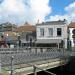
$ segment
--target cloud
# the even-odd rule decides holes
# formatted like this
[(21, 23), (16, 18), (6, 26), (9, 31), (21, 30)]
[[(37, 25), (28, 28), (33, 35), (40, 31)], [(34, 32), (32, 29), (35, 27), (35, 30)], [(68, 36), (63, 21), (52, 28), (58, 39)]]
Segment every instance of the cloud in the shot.
[(75, 12), (75, 2), (73, 2), (73, 3), (66, 7), (65, 6), (65, 11), (66, 11), (70, 13), (73, 13), (71, 11)]
[(63, 15), (59, 15), (59, 14), (52, 16), (50, 16), (49, 20), (53, 21), (54, 20), (59, 20), (60, 19), (61, 20), (66, 19), (69, 23), (71, 21), (75, 21), (75, 2), (72, 3), (64, 8), (64, 9), (66, 13)]
[(39, 18), (40, 21), (44, 21), (46, 16), (50, 13), (51, 13), (51, 7), (48, 5), (49, 1), (50, 0), (3, 0), (2, 2), (1, 0), (0, 7), (0, 23), (9, 21), (10, 22), (18, 24), (22, 24), (26, 22), (35, 23), (36, 23)]

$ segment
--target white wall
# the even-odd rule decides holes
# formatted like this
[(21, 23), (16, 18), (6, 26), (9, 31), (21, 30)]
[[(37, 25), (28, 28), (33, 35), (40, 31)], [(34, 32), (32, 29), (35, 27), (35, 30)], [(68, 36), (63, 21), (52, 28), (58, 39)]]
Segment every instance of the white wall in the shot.
[[(65, 41), (65, 48), (67, 48), (67, 36), (68, 38), (67, 29), (67, 25), (39, 25), (37, 26), (36, 27), (37, 39), (37, 40), (40, 39), (61, 39)], [(53, 36), (51, 37), (49, 37), (48, 32), (48, 28), (53, 28)], [(57, 28), (62, 28), (62, 36), (59, 36), (58, 38), (57, 33)], [(40, 36), (40, 28), (44, 28), (44, 31), (45, 33), (43, 37)]]
[(69, 27), (70, 33), (69, 37), (71, 41), (71, 46), (74, 47), (73, 38), (72, 39), (73, 32), (72, 34), (73, 29), (75, 29), (75, 28), (70, 28)]
[[(43, 25), (41, 26), (37, 26), (36, 30), (37, 34), (37, 39), (63, 39), (67, 38), (67, 26), (59, 25)], [(53, 28), (53, 37), (49, 37), (48, 32), (48, 28)], [(57, 28), (62, 28), (62, 36), (60, 37), (57, 36)], [(45, 35), (42, 37), (40, 35), (40, 28), (44, 28)]]

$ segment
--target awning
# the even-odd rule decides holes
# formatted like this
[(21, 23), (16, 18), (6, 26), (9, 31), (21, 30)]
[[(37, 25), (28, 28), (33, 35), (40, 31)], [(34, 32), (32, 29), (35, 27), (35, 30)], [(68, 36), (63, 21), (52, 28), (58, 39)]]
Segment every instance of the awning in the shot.
[[(21, 39), (21, 43), (30, 43), (29, 39), (27, 42), (26, 39)], [(33, 43), (34, 43), (34, 40), (30, 41)]]
[(21, 39), (21, 43), (27, 43), (27, 41), (25, 39)]
[(35, 42), (38, 43), (45, 43), (43, 44), (50, 43), (61, 43), (62, 39), (39, 39)]

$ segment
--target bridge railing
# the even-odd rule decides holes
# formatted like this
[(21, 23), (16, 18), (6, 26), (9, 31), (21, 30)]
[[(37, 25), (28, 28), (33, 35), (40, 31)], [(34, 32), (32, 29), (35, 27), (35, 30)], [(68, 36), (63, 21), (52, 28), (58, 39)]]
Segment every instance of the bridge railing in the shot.
[(4, 49), (0, 49), (1, 59), (2, 66), (3, 65), (10, 65), (11, 63), (11, 56), (15, 57), (14, 58), (14, 64), (27, 63), (35, 61), (38, 61), (50, 59), (63, 58), (65, 55), (66, 54), (64, 50), (63, 52), (63, 49), (58, 50), (58, 48), (53, 48), (49, 47), (51, 48), (47, 47), (44, 48), (42, 47), (37, 48), (39, 47), (30, 48), (32, 47), (28, 48), (29, 47), (25, 48), (16, 48), (10, 49), (12, 48)]
[(2, 53), (6, 53), (17, 52), (29, 52), (27, 51), (37, 53), (41, 52), (54, 51), (61, 51), (62, 49), (63, 48), (58, 49), (57, 47), (24, 47), (22, 48), (0, 48), (0, 52)]

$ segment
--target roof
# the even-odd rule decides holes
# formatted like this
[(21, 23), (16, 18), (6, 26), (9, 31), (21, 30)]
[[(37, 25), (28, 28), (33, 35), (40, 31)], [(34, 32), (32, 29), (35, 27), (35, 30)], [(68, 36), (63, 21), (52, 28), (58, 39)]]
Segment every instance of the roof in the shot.
[(37, 43), (46, 43), (44, 44), (49, 43), (61, 43), (62, 40), (60, 39), (40, 39), (35, 42)]
[(67, 23), (63, 20), (64, 21), (58, 20), (60, 21), (52, 21), (44, 22), (36, 24), (37, 26), (40, 25), (63, 25)]
[(31, 25), (27, 23), (22, 26), (20, 26), (15, 30), (18, 32), (22, 32), (31, 31), (35, 31), (36, 30), (35, 26)]
[(75, 28), (75, 22), (71, 22), (68, 27), (71, 28)]
[(0, 26), (5, 26), (3, 27), (11, 26), (16, 27), (18, 26), (9, 22), (5, 22), (5, 23), (0, 24)]

